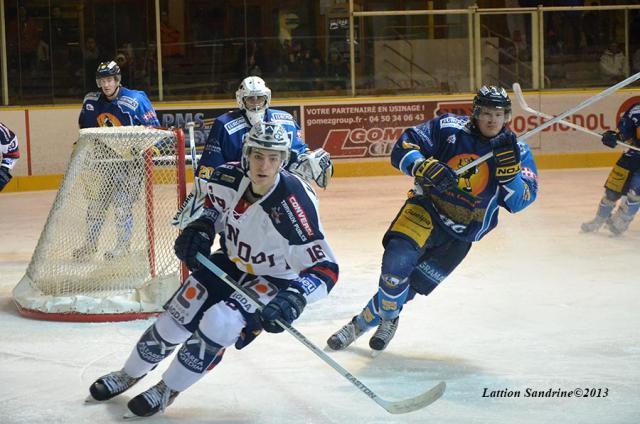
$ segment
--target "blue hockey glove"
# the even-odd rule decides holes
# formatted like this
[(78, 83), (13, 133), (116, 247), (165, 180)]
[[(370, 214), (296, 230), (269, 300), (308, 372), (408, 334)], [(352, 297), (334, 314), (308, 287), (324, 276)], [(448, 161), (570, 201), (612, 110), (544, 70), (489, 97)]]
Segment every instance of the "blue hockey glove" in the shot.
[(215, 234), (213, 227), (209, 221), (202, 219), (198, 219), (187, 226), (177, 238), (175, 242), (174, 249), (176, 255), (180, 260), (184, 262), (191, 271), (197, 271), (201, 266), (200, 262), (196, 259), (197, 252), (209, 257)]
[(602, 137), (601, 142), (606, 146), (611, 148), (615, 148), (616, 147), (619, 140), (619, 136), (617, 132), (612, 130), (606, 130), (602, 135)]
[(0, 190), (1, 192), (8, 183), (9, 183), (12, 178), (12, 176), (10, 173), (8, 168), (4, 166), (0, 166)]
[(450, 166), (432, 157), (427, 159), (416, 161), (413, 167), (413, 174), (418, 184), (422, 186), (434, 186), (438, 191), (443, 192), (450, 190), (458, 184), (458, 177)]
[(261, 312), (261, 319), (264, 330), (271, 333), (279, 333), (285, 330), (274, 321), (277, 320), (290, 324), (299, 317), (306, 305), (306, 299), (301, 293), (294, 289), (289, 288), (284, 290), (280, 290), (277, 294), (264, 308)]
[(512, 132), (508, 130), (489, 140), (491, 145), (496, 166), (495, 176), (497, 180), (498, 184), (506, 184), (514, 179), (521, 169), (521, 164), (520, 149), (517, 143), (517, 136)]

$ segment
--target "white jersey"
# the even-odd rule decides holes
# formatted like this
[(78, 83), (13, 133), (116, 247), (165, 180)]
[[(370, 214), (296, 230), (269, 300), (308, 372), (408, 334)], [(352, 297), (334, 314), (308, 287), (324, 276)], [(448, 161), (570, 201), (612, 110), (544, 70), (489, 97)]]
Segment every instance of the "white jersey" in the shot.
[(242, 197), (251, 182), (238, 163), (228, 163), (216, 168), (207, 186), (207, 197), (202, 217), (214, 223), (216, 232), (223, 233), (224, 239), (220, 241), (224, 251), (239, 270), (258, 276), (263, 276), (280, 286), (287, 285), (294, 279), (303, 286), (309, 301), (316, 301), (331, 290), (338, 277), (338, 266), (333, 253), (326, 239), (319, 219), (318, 200), (314, 190), (299, 178), (285, 170), (280, 171), (271, 190), (256, 202), (248, 206)]

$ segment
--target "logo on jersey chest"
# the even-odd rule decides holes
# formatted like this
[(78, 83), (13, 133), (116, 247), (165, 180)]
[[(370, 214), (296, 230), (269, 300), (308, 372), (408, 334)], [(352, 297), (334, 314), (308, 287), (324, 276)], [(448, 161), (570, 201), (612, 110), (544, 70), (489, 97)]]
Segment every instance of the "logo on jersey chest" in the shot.
[(122, 126), (121, 121), (116, 116), (112, 114), (107, 112), (103, 112), (98, 115), (96, 119), (97, 123), (99, 127), (113, 127)]
[(267, 262), (269, 267), (275, 267), (275, 255), (271, 254), (267, 255), (265, 252), (257, 250), (255, 246), (243, 240), (240, 240), (240, 229), (235, 227), (228, 222), (226, 224), (226, 237), (228, 241), (230, 241), (236, 251), (234, 256), (232, 252), (233, 249), (229, 249), (230, 251), (231, 260), (244, 268), (248, 273), (255, 274), (253, 267), (255, 265), (260, 265)]
[[(490, 171), (486, 161), (473, 167), (462, 173), (459, 177), (459, 188), (475, 196), (484, 191), (488, 184)], [(473, 154), (460, 154), (453, 157), (446, 162), (453, 170), (459, 169), (478, 158), (480, 156)]]

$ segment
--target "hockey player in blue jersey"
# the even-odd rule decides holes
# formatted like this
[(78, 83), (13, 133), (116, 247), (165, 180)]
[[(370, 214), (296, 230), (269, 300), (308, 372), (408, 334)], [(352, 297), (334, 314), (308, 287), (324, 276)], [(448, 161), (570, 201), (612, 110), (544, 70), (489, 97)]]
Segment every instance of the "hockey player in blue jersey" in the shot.
[[(120, 197), (120, 207), (115, 208), (117, 239), (115, 247), (104, 253), (104, 258), (108, 260), (128, 254), (133, 224), (132, 207), (138, 199), (142, 188), (143, 175), (140, 170), (145, 168), (139, 163), (142, 159), (138, 154), (124, 159), (113, 168), (113, 174), (105, 175), (104, 181), (113, 181), (113, 184), (105, 184), (99, 193), (90, 195), (88, 201), (87, 224), (88, 230), (83, 244), (71, 253), (75, 259), (84, 260), (96, 253), (98, 248), (98, 241), (109, 205), (114, 197)], [(85, 96), (79, 119), (80, 128), (128, 126), (161, 126), (149, 99), (144, 92), (129, 89), (120, 85), (121, 73), (119, 66), (113, 61), (100, 63), (96, 71), (96, 83), (100, 91), (90, 92)], [(107, 149), (107, 146), (95, 146), (94, 154), (100, 157), (100, 149)], [(107, 167), (101, 172), (108, 172)]]
[(129, 126), (138, 125), (159, 127), (160, 125), (153, 107), (146, 94), (142, 91), (129, 89), (120, 85), (121, 77), (121, 71), (115, 61), (101, 63), (98, 67), (96, 73), (96, 82), (101, 91), (90, 92), (85, 96), (79, 118), (79, 128), (85, 128), (119, 126)]
[[(600, 202), (595, 218), (582, 224), (581, 228), (583, 232), (593, 232), (599, 229), (606, 223), (609, 230), (612, 234), (618, 236), (625, 232), (640, 208), (640, 152), (628, 148), (620, 157), (611, 171), (605, 183), (605, 193)], [(640, 147), (640, 103), (636, 103), (626, 110), (617, 125), (617, 131), (609, 130), (603, 133), (601, 141), (605, 145), (611, 148), (615, 148), (619, 140), (631, 145)], [(620, 199), (619, 205), (614, 213), (613, 211)]]
[[(337, 281), (339, 269), (331, 249), (325, 237), (319, 218), (318, 200), (313, 190), (298, 177), (283, 169), (289, 159), (291, 142), (284, 128), (277, 124), (257, 122), (245, 137), (241, 161), (218, 166), (208, 180), (204, 211), (199, 218), (187, 226), (175, 242), (175, 253), (193, 272), (165, 307), (166, 311), (144, 333), (133, 349), (122, 370), (113, 372), (98, 379), (90, 387), (91, 398), (100, 401), (111, 399), (129, 389), (176, 349), (177, 353), (159, 383), (128, 401), (129, 416), (151, 416), (169, 406), (177, 395), (193, 385), (220, 362), (226, 349), (233, 345), (239, 349), (250, 343), (262, 329), (268, 332), (284, 331), (274, 320), (291, 323), (298, 318), (307, 304), (321, 299), (329, 293)], [(197, 252), (206, 255), (227, 274), (267, 305), (260, 312), (240, 293), (233, 290), (196, 260)], [(225, 229), (223, 247), (212, 254), (210, 250), (215, 236)]]
[[(333, 350), (343, 350), (367, 331), (377, 326), (377, 330), (368, 343), (375, 352), (385, 349), (398, 328), (399, 316), (405, 304), (417, 294), (428, 295), (454, 270), (467, 254), (473, 243), (479, 240), (497, 225), (500, 207), (514, 214), (524, 209), (537, 198), (537, 171), (529, 146), (517, 141), (517, 137), (507, 126), (511, 116), (511, 102), (504, 88), (482, 86), (474, 98), (472, 117), (446, 114), (406, 130), (395, 144), (391, 156), (392, 165), (416, 180), (413, 195), (407, 200), (385, 234), (383, 240), (384, 251), (378, 290), (361, 312), (328, 339), (327, 344)], [(492, 151), (493, 157), (457, 177), (454, 170)]]
[(0, 191), (2, 191), (12, 178), (10, 171), (15, 165), (20, 156), (19, 150), (18, 139), (11, 129), (0, 122)]
[(292, 150), (291, 159), (285, 168), (309, 182), (314, 181), (320, 188), (326, 188), (333, 173), (333, 168), (329, 153), (320, 148), (312, 152), (302, 139), (300, 128), (289, 112), (270, 108), (271, 98), (271, 91), (260, 77), (250, 76), (242, 81), (236, 93), (238, 108), (217, 117), (211, 129), (196, 171), (196, 182), (191, 193), (174, 219), (173, 224), (182, 228), (198, 217), (202, 209), (205, 194), (203, 188), (215, 169), (226, 162), (239, 161), (241, 156), (243, 139), (253, 125), (259, 122), (273, 122), (283, 126), (292, 142)]

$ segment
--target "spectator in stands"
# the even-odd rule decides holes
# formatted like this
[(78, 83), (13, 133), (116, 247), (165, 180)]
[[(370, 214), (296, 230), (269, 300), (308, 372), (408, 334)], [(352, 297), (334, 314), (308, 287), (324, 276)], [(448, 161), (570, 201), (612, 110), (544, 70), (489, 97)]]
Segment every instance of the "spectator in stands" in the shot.
[(180, 32), (170, 24), (169, 19), (168, 11), (161, 11), (161, 22), (160, 27), (163, 59), (182, 55), (181, 47), (179, 43), (180, 39)]
[(329, 79), (329, 85), (328, 89), (346, 89), (349, 78), (349, 67), (343, 55), (335, 48), (329, 50), (329, 57), (327, 71), (327, 75)]
[(26, 7), (20, 6), (18, 10), (18, 16), (10, 22), (7, 28), (7, 39), (8, 49), (10, 53), (9, 57), (17, 59), (20, 56), (21, 72), (31, 72), (32, 76), (36, 72), (38, 63), (38, 50), (39, 46), (42, 42), (41, 37), (42, 31), (38, 23), (28, 13)]
[[(583, 33), (586, 43), (586, 47), (589, 49), (598, 49), (598, 51), (606, 44), (605, 35), (605, 30), (603, 27), (603, 11), (599, 10), (589, 10), (584, 13), (582, 18), (583, 24)], [(589, 6), (595, 7), (600, 5), (598, 1), (593, 1)]]
[(87, 37), (82, 50), (83, 70), (84, 90), (88, 91), (94, 87), (95, 83), (95, 70), (99, 64), (98, 59), (100, 53), (94, 37)]
[(640, 48), (637, 48), (632, 57), (632, 65), (633, 73), (635, 73), (640, 72)]
[(603, 74), (607, 79), (614, 80), (618, 80), (624, 77), (628, 74), (628, 65), (626, 57), (620, 48), (619, 44), (613, 41), (600, 57), (600, 67)]

